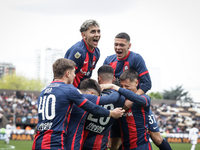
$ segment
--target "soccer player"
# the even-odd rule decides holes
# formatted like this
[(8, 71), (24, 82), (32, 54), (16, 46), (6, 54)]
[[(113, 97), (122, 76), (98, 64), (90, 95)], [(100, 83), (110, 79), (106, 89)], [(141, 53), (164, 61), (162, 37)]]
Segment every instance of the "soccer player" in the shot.
[[(114, 118), (106, 117), (99, 117), (92, 114), (88, 114), (85, 124), (84, 131), (84, 137), (82, 150), (95, 150), (93, 149), (100, 150), (105, 150), (107, 147), (107, 143), (110, 137), (110, 131), (111, 127), (115, 120)], [(107, 65), (102, 65), (98, 70), (98, 83), (101, 84), (107, 84), (112, 83), (114, 78), (113, 73), (113, 69), (111, 66)], [(125, 98), (123, 97), (118, 97), (118, 99), (116, 99), (116, 102), (108, 103), (101, 106), (107, 109), (111, 110), (117, 107), (122, 107), (124, 106)], [(103, 90), (102, 92), (102, 96), (107, 95), (112, 95), (114, 92), (116, 95), (116, 91), (112, 90)]]
[[(129, 50), (131, 48), (130, 37), (127, 33), (122, 32), (116, 35), (114, 45), (115, 52), (116, 54), (109, 56), (105, 59), (104, 64), (107, 64), (111, 66), (114, 70), (114, 74), (116, 78), (119, 78), (123, 71), (127, 69), (132, 69), (136, 71), (139, 75), (139, 84), (136, 94), (140, 94), (138, 95), (145, 94), (151, 87), (151, 81), (149, 73), (144, 60), (141, 55)], [(149, 123), (149, 130), (152, 141), (161, 149), (159, 150), (164, 150), (168, 149), (169, 150), (171, 149), (169, 143), (163, 139), (161, 135), (156, 121), (152, 124)], [(150, 117), (154, 114), (150, 111), (151, 114), (149, 115)], [(151, 122), (151, 118), (149, 118), (150, 123)], [(158, 127), (155, 129), (153, 128)], [(114, 138), (111, 139), (114, 140)]]
[(196, 127), (196, 123), (194, 123), (192, 128), (190, 129), (189, 134), (189, 139), (192, 145), (191, 148), (191, 150), (195, 150), (195, 147), (197, 143), (198, 135), (199, 131)]
[(68, 49), (64, 57), (73, 60), (76, 64), (76, 70), (75, 72), (76, 76), (74, 80), (74, 86), (79, 88), (80, 84), (80, 82), (87, 78), (89, 78), (92, 76), (92, 72), (95, 68), (100, 56), (100, 52), (98, 48), (97, 47), (101, 36), (99, 24), (94, 20), (87, 20), (81, 25), (80, 29), (82, 40), (73, 45), (70, 49)]
[(43, 90), (40, 95), (38, 99), (38, 119), (39, 119), (37, 127), (37, 132), (32, 146), (32, 150), (51, 149), (59, 149), (64, 150), (64, 145), (67, 134), (68, 123), (70, 118), (69, 113), (71, 111), (71, 107), (73, 103), (89, 112), (93, 113), (97, 115), (106, 117), (110, 116), (113, 117), (120, 117), (124, 112), (119, 109), (109, 111), (87, 100), (82, 94), (79, 90), (72, 85), (75, 75), (75, 62), (68, 59), (62, 58), (57, 60), (53, 65), (54, 81)]
[(148, 117), (150, 106), (151, 101), (150, 97), (144, 94), (140, 95), (136, 94), (137, 90), (138, 83), (138, 73), (135, 71), (131, 69), (126, 69), (121, 75), (119, 79), (121, 84), (122, 88), (116, 85), (112, 84), (103, 84), (102, 87), (104, 89), (109, 89), (111, 88), (117, 91), (128, 99), (134, 102), (131, 108), (125, 112), (125, 113), (119, 120), (121, 134), (122, 144), (122, 149), (125, 150), (152, 150), (151, 145), (149, 141), (149, 135), (147, 131), (148, 123)]
[(140, 94), (138, 95), (145, 94), (151, 87), (151, 81), (149, 73), (144, 60), (141, 55), (129, 50), (131, 48), (130, 37), (127, 33), (126, 33), (123, 32), (116, 35), (114, 45), (114, 49), (116, 54), (109, 56), (105, 59), (104, 64), (109, 65), (114, 69), (114, 76), (117, 78), (119, 78), (123, 71), (127, 69), (132, 69), (139, 73), (139, 88), (136, 94)]
[[(88, 113), (84, 110), (75, 105), (73, 105), (73, 108), (71, 114), (71, 118), (69, 122), (67, 135), (66, 142), (65, 147), (66, 145), (66, 149), (75, 150), (79, 150), (81, 146), (83, 139), (85, 119), (86, 119)], [(101, 88), (99, 84), (95, 80), (91, 79), (86, 79), (82, 81), (80, 85), (80, 90), (87, 99), (94, 103), (98, 105), (102, 105), (106, 104), (113, 103), (118, 100), (120, 96), (118, 92), (114, 91), (112, 94), (104, 96), (99, 96), (101, 93)], [(121, 102), (124, 103), (125, 101), (125, 100)]]
[(6, 133), (5, 138), (5, 143), (9, 144), (11, 136), (12, 128), (12, 122), (10, 119), (7, 125), (6, 124), (5, 133)]

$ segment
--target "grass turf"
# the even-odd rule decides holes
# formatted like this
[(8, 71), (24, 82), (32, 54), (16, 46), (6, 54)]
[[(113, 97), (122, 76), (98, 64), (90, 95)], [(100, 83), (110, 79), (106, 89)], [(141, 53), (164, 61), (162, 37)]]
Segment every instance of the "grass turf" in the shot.
[[(0, 140), (0, 150), (31, 150), (33, 141), (19, 141), (11, 140), (9, 144), (5, 144), (4, 141)], [(170, 143), (171, 146), (173, 150), (190, 150), (191, 148), (191, 144), (189, 143)], [(153, 150), (159, 150), (159, 148), (157, 147), (152, 143), (151, 142)], [(200, 144), (197, 144), (195, 149), (198, 150), (200, 150)]]

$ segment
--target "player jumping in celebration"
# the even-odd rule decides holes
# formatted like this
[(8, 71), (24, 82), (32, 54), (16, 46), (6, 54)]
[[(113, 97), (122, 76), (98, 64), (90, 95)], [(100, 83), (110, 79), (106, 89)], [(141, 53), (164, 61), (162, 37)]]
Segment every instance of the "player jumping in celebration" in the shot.
[[(147, 68), (144, 60), (140, 54), (134, 52), (129, 50), (131, 48), (130, 37), (127, 33), (121, 32), (123, 33), (120, 33), (115, 36), (114, 49), (116, 54), (109, 56), (105, 59), (104, 64), (110, 65), (114, 70), (114, 74), (116, 78), (119, 78), (123, 71), (127, 69), (132, 69), (136, 71), (139, 75), (139, 81), (136, 94), (140, 94), (138, 95), (145, 94), (151, 87), (151, 81), (148, 69)], [(162, 138), (162, 137), (159, 131), (159, 128), (156, 121), (152, 123), (152, 121), (150, 117), (154, 115), (150, 109), (149, 120), (149, 128), (150, 136), (153, 142), (158, 146), (160, 150), (170, 150), (171, 148), (168, 142)], [(110, 139), (113, 140), (117, 140), (114, 138)], [(115, 146), (118, 144), (114, 144)], [(113, 142), (116, 143), (116, 142), (117, 141)]]
[(119, 78), (123, 71), (127, 69), (132, 69), (139, 73), (139, 88), (136, 94), (140, 94), (138, 95), (145, 94), (151, 87), (151, 81), (149, 73), (144, 60), (140, 55), (132, 51), (129, 51), (130, 47), (131, 49), (130, 37), (127, 33), (123, 33), (123, 32), (116, 35), (114, 45), (115, 52), (116, 54), (109, 56), (105, 59), (104, 64), (110, 65), (114, 70), (114, 76), (117, 78)]
[(54, 81), (43, 90), (40, 95), (38, 99), (38, 118), (39, 120), (37, 126), (37, 132), (32, 146), (32, 150), (53, 149), (58, 149), (63, 150), (65, 149), (64, 145), (67, 134), (67, 130), (70, 117), (69, 112), (70, 114), (72, 104), (74, 103), (81, 108), (82, 108), (89, 112), (93, 113), (97, 115), (106, 117), (110, 116), (115, 117), (120, 117), (123, 113), (123, 111), (119, 109), (109, 111), (89, 101), (82, 94), (79, 90), (72, 85), (75, 77), (75, 62), (68, 59), (62, 58), (57, 60), (56, 60), (53, 66)]
[(80, 84), (81, 81), (92, 76), (92, 72), (95, 68), (100, 56), (100, 52), (98, 48), (97, 48), (100, 37), (101, 37), (99, 24), (94, 20), (86, 20), (81, 26), (80, 30), (82, 38), (82, 40), (73, 45), (70, 49), (68, 49), (64, 57), (73, 60), (76, 64), (76, 70), (75, 72), (76, 76), (74, 80), (74, 86), (79, 88)]

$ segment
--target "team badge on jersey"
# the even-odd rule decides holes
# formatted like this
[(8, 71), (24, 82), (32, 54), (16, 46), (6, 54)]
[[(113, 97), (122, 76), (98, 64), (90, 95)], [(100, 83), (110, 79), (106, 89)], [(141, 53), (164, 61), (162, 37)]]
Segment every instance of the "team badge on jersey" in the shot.
[(78, 52), (74, 55), (76, 59), (77, 59), (82, 55)]
[(125, 67), (124, 65), (124, 70), (130, 69), (128, 68), (130, 67), (126, 65)]

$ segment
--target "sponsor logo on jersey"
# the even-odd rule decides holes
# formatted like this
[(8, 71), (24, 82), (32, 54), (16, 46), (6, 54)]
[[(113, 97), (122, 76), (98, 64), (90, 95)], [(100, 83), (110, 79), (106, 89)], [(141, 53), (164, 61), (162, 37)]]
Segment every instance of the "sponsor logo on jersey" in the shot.
[(152, 128), (155, 129), (159, 127), (157, 126), (155, 127)]
[(102, 133), (105, 128), (106, 127), (103, 127), (99, 125), (93, 124), (95, 123), (90, 123), (86, 128), (87, 130), (98, 133)]
[(133, 113), (132, 112), (128, 112), (123, 115), (123, 116), (128, 117), (126, 116), (130, 117), (128, 116), (133, 116)]
[(89, 76), (90, 75), (90, 71), (86, 72), (84, 70), (83, 72), (81, 68), (80, 72), (86, 76)]
[(78, 52), (74, 55), (76, 59), (77, 59), (82, 55)]

